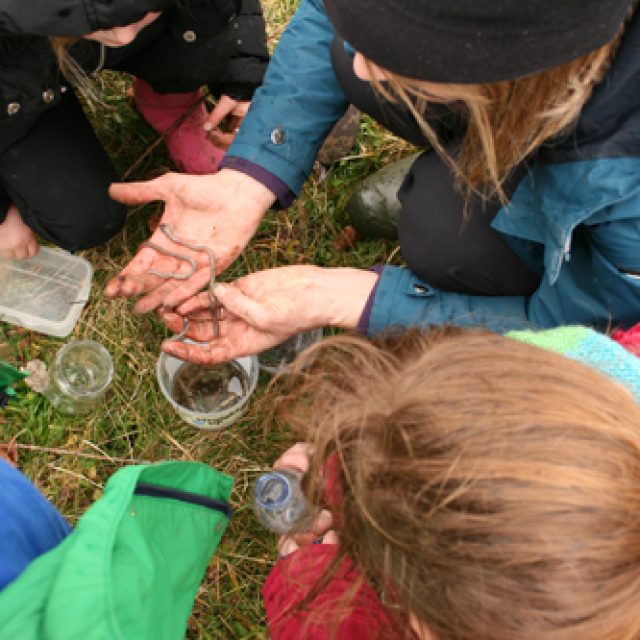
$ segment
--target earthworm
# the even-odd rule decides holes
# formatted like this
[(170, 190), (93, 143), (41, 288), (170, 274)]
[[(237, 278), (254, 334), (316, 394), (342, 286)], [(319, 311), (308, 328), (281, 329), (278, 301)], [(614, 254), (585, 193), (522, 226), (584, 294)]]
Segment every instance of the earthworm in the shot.
[(187, 317), (183, 317), (183, 327), (181, 331), (170, 338), (169, 337), (169, 341), (179, 341), (183, 339), (186, 335), (189, 329), (189, 321)]
[[(214, 337), (219, 337), (220, 333), (218, 314), (218, 304), (214, 292), (216, 265), (216, 256), (210, 247), (191, 243), (177, 237), (170, 226), (163, 222), (158, 227), (170, 241), (193, 251), (206, 253), (209, 261), (210, 275), (208, 288), (213, 326)], [(197, 270), (197, 264), (195, 259), (189, 256), (172, 251), (154, 243), (147, 241), (142, 246), (149, 247), (162, 254), (187, 262), (191, 268), (189, 273), (174, 273), (162, 272), (149, 268), (148, 273), (166, 279), (188, 280)], [(171, 338), (171, 340), (181, 340), (187, 333), (189, 326), (189, 320), (185, 318), (182, 331)]]
[(152, 274), (164, 279), (168, 279), (187, 280), (197, 271), (197, 264), (195, 260), (189, 256), (172, 251), (149, 241), (146, 242), (142, 243), (141, 247), (149, 247), (162, 254), (181, 260), (185, 261), (190, 264), (191, 270), (189, 273), (161, 272), (154, 269), (149, 269), (148, 273)]

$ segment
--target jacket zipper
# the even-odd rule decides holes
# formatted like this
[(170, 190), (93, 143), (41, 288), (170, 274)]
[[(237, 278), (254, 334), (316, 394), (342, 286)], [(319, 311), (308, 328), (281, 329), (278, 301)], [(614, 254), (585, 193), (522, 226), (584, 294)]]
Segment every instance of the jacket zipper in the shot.
[(640, 272), (624, 269), (620, 269), (621, 272), (629, 277), (634, 278), (632, 279), (640, 280)]
[(232, 510), (230, 506), (227, 502), (208, 498), (198, 494), (146, 483), (138, 483), (133, 495), (172, 499), (187, 503), (201, 506), (221, 513), (229, 519), (232, 515)]

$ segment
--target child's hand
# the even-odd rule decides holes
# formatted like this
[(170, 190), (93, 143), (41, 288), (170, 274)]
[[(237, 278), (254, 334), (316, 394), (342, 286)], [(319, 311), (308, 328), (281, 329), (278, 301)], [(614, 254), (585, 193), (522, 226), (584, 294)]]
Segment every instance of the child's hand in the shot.
[[(238, 101), (226, 95), (222, 95), (218, 101), (215, 107), (209, 115), (205, 128), (212, 143), (217, 147), (225, 150), (231, 145), (250, 106), (251, 101)], [(220, 128), (221, 122), (226, 119), (225, 132)]]
[(303, 474), (307, 472), (310, 466), (310, 458), (313, 452), (312, 446), (308, 443), (304, 443), (300, 442), (295, 444), (280, 456), (273, 466), (274, 469), (288, 468), (297, 470)]
[(6, 259), (26, 259), (35, 256), (39, 250), (39, 245), (34, 231), (25, 224), (16, 205), (11, 204), (4, 220), (0, 225), (0, 256)]
[[(280, 557), (284, 557), (297, 550), (302, 546), (313, 544), (338, 544), (338, 538), (336, 532), (332, 530), (333, 520), (331, 513), (327, 510), (322, 510), (317, 515), (310, 530), (280, 537), (278, 545)], [(274, 469), (294, 469), (304, 474), (310, 469), (310, 458), (313, 453), (313, 447), (308, 443), (296, 443), (284, 453), (273, 465)]]
[[(278, 543), (279, 557), (283, 558), (299, 550), (299, 548), (306, 543), (300, 542), (297, 536), (289, 536), (285, 535), (280, 537)], [(321, 537), (317, 537), (312, 540), (312, 542), (305, 544), (339, 544), (338, 536), (334, 530), (329, 530)]]

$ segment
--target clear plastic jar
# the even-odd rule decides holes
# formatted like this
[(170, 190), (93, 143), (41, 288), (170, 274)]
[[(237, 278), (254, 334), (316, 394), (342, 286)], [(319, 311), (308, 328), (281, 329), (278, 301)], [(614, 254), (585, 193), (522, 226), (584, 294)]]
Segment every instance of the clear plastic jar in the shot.
[(69, 414), (87, 414), (102, 401), (113, 378), (114, 371), (112, 358), (106, 348), (99, 343), (92, 340), (73, 340), (60, 349), (57, 353), (50, 371), (50, 379), (45, 395), (58, 412)]
[(287, 367), (305, 350), (312, 345), (322, 340), (324, 330), (320, 328), (299, 334), (293, 336), (282, 343), (263, 352), (258, 355), (260, 366), (262, 370), (272, 374), (276, 374)]
[(300, 486), (301, 473), (293, 469), (280, 469), (263, 474), (257, 479), (254, 489), (254, 512), (260, 523), (268, 529), (278, 534), (283, 534), (289, 531), (304, 519), (311, 523), (316, 510), (310, 508)]

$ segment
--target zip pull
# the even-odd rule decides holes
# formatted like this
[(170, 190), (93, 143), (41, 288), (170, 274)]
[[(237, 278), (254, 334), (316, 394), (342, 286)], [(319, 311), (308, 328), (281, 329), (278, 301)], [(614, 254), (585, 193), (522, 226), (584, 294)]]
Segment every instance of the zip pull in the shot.
[(565, 262), (566, 262), (570, 261), (571, 257), (571, 245), (572, 239), (571, 235), (569, 235), (566, 240), (563, 251), (563, 257)]
[(619, 271), (629, 277), (633, 279), (638, 280), (640, 281), (640, 272), (635, 271), (621, 268)]

